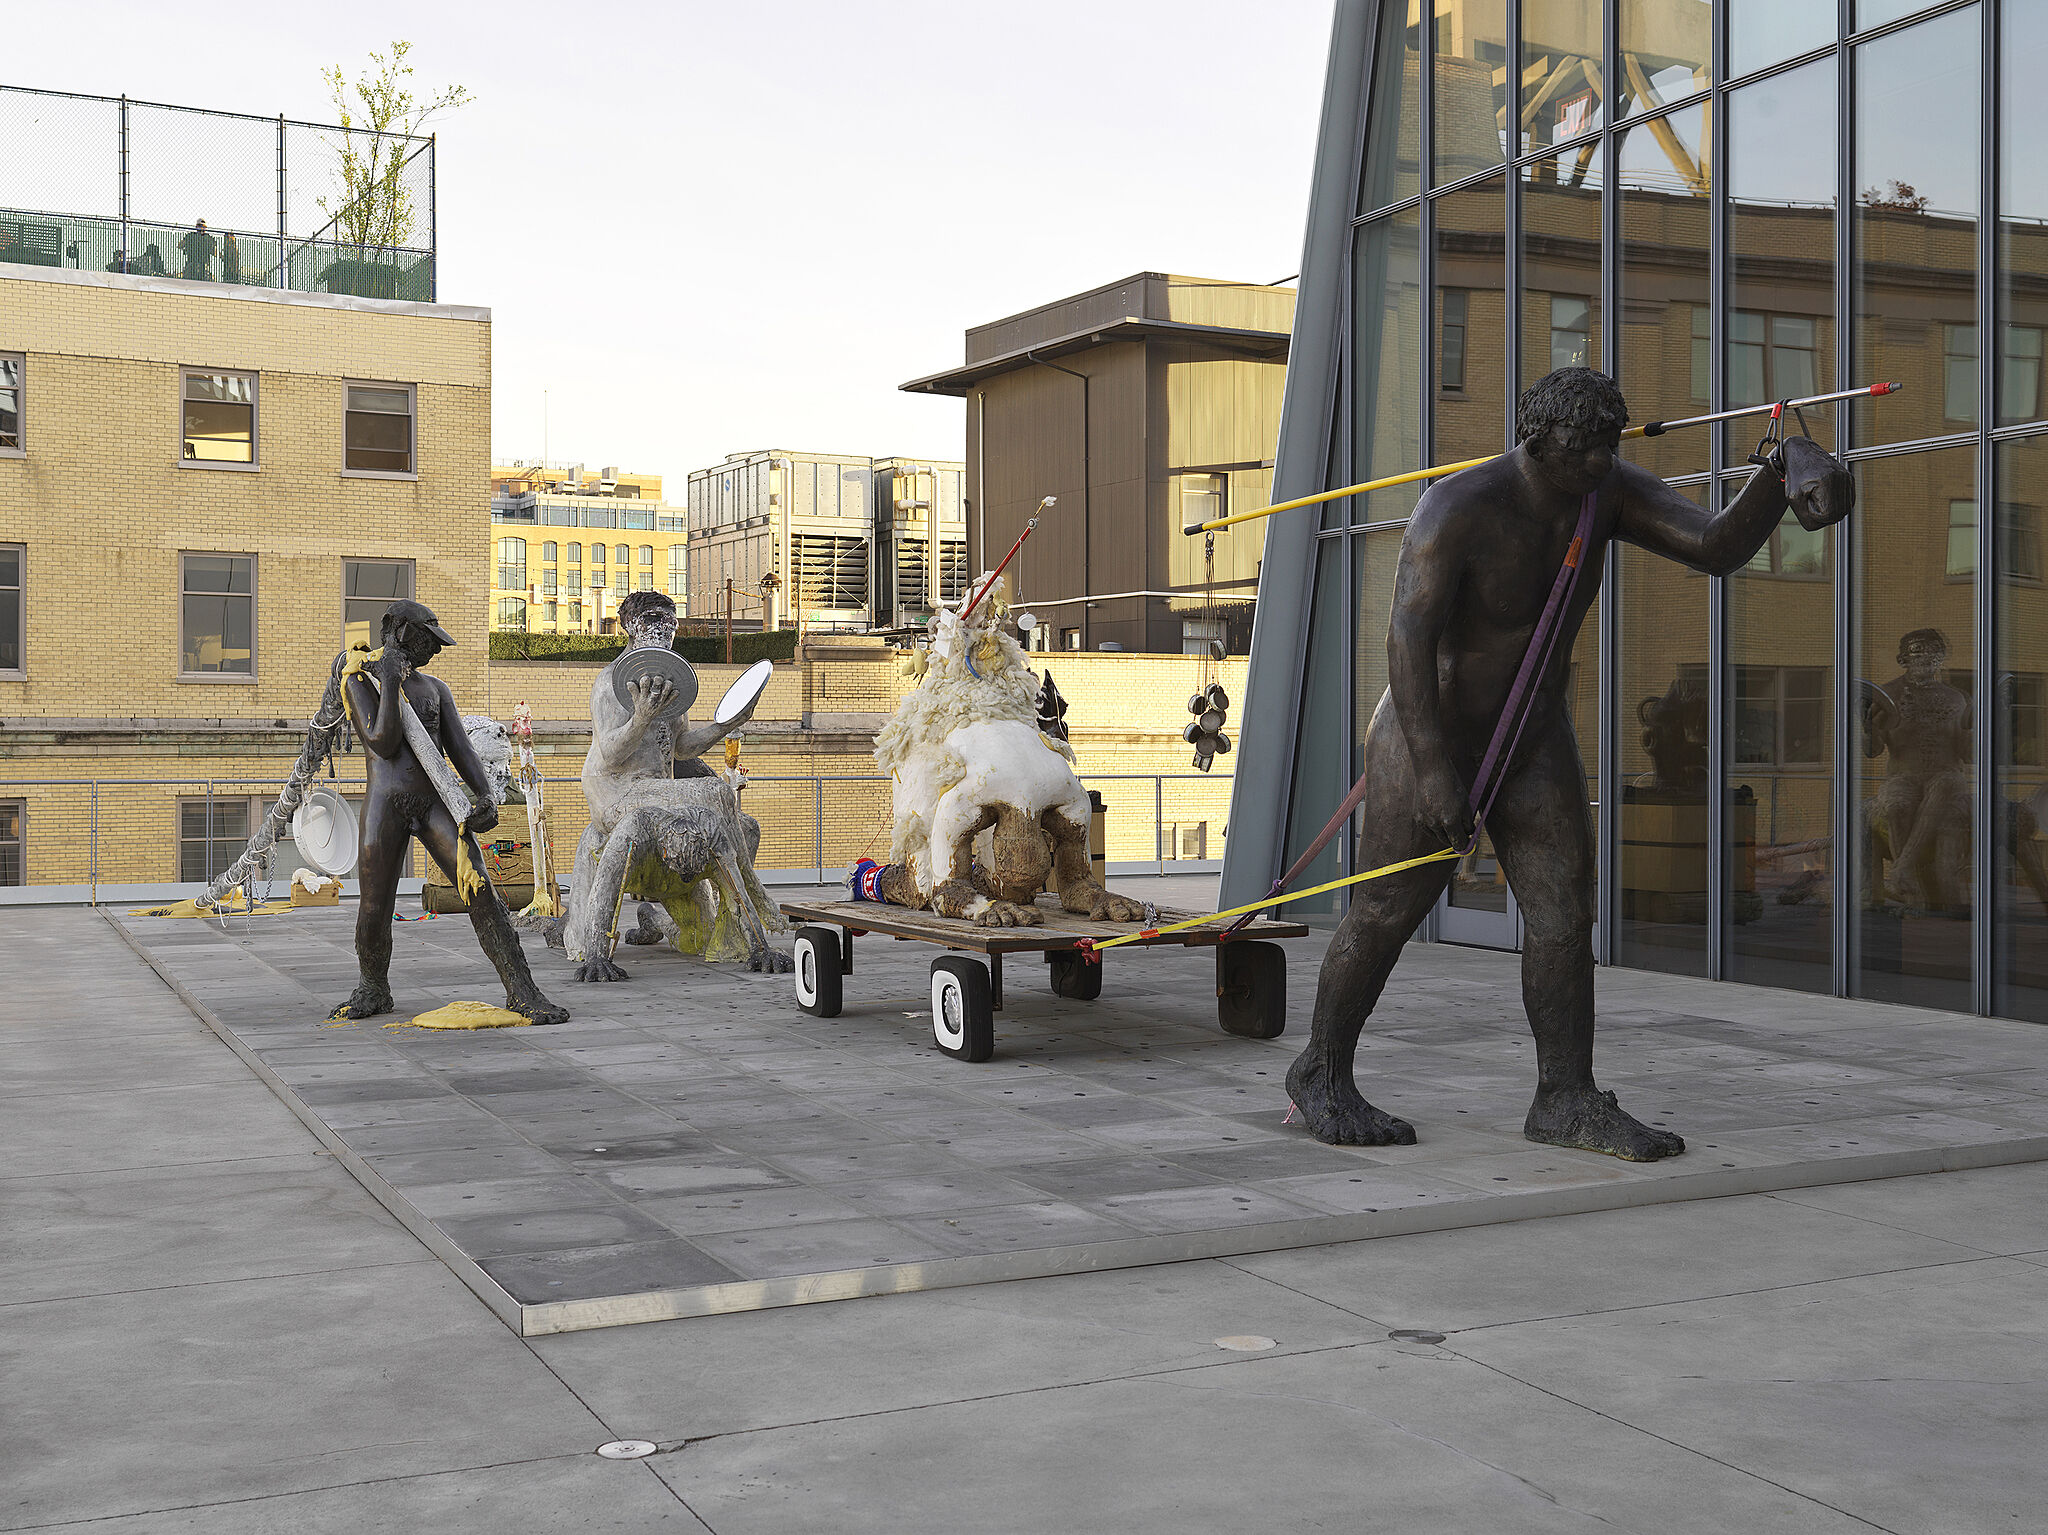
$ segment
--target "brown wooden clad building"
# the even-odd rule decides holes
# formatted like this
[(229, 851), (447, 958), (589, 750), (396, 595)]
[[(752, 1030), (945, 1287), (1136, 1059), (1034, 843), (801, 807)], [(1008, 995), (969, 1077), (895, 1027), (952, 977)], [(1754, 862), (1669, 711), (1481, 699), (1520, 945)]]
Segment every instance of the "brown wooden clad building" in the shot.
[(904, 384), (906, 390), (965, 398), (969, 565), (979, 571), (999, 562), (1045, 495), (1058, 498), (1009, 572), (1015, 597), (1040, 620), (1033, 642), (1045, 648), (1196, 653), (1220, 638), (1233, 655), (1247, 650), (1265, 524), (1259, 520), (1206, 541), (1181, 536), (1182, 524), (1267, 505), (1294, 303), (1294, 289), (1146, 272), (967, 331), (963, 366)]

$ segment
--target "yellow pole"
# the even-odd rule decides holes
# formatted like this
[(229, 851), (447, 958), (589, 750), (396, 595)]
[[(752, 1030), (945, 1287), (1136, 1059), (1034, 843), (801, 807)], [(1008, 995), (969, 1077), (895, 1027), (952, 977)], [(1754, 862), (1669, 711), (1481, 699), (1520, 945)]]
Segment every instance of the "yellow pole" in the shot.
[(1189, 534), (1220, 529), (1234, 524), (1328, 501), (1442, 476), (1487, 463), (1503, 455), (1493, 454), (1458, 462), (1411, 471), (1355, 485), (1344, 487), (1186, 527), (1183, 532)]

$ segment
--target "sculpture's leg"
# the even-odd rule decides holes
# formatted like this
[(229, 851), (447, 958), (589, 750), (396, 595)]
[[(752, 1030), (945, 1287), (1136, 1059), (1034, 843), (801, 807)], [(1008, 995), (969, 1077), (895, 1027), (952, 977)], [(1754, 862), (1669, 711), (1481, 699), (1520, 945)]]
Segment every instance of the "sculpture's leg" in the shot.
[(627, 979), (627, 973), (613, 963), (609, 950), (612, 918), (619, 906), (628, 872), (628, 851), (651, 852), (656, 813), (642, 808), (622, 817), (602, 845), (586, 882), (581, 876), (586, 865), (579, 851), (579, 885), (572, 904), (569, 955), (581, 961), (574, 977), (583, 982), (615, 982)]
[(929, 900), (918, 887), (914, 870), (908, 865), (894, 865), (885, 870), (879, 877), (877, 890), (883, 901), (910, 909), (925, 909)]
[(1928, 904), (1918, 865), (1932, 828), (1927, 826), (1923, 810), (1927, 784), (1919, 776), (1887, 778), (1878, 791), (1877, 799), (1891, 861), (1882, 887), (1886, 900), (1916, 908)]
[(976, 889), (970, 877), (974, 839), (979, 832), (998, 823), (1000, 811), (995, 805), (976, 805), (961, 786), (947, 792), (935, 808), (930, 839), (931, 856), (944, 859), (930, 897), (930, 909), (945, 917), (972, 921), (983, 926), (1026, 926), (1042, 924), (1042, 916), (1035, 908), (1000, 900), (992, 900)]
[[(568, 1022), (569, 1012), (543, 996), (534, 980), (510, 914), (494, 887), (486, 880), (469, 900), (469, 914), (479, 945), (496, 970), (506, 991), (505, 1008), (529, 1018), (536, 1026)], [(446, 807), (436, 805), (419, 835), (429, 854), (452, 877), (457, 867), (457, 827)], [(463, 832), (474, 867), (481, 873), (486, 865), (474, 838)]]
[(1538, 741), (1526, 746), (1494, 806), (1488, 826), (1523, 919), (1522, 976), (1525, 1008), (1535, 1042), (1539, 1082), (1523, 1131), (1529, 1140), (1600, 1152), (1628, 1160), (1649, 1161), (1682, 1153), (1682, 1137), (1642, 1124), (1620, 1108), (1614, 1094), (1597, 1089), (1592, 1066), (1595, 1025), (1592, 947), (1594, 846), (1582, 761), (1569, 721), (1558, 716)]
[(1134, 922), (1143, 920), (1144, 904), (1109, 892), (1094, 880), (1088, 854), (1088, 826), (1085, 818), (1076, 824), (1069, 806), (1046, 810), (1040, 821), (1052, 848), (1054, 882), (1063, 909), (1097, 921)]
[[(1369, 1104), (1355, 1083), (1354, 1062), (1358, 1039), (1409, 939), (1449, 880), (1450, 863), (1441, 861), (1352, 887), (1352, 901), (1326, 952), (1320, 972), (1308, 1042), (1287, 1073), (1287, 1087), (1293, 1109), (1317, 1138), (1331, 1144), (1404, 1145), (1416, 1142), (1412, 1125)], [(1372, 782), (1357, 860), (1362, 870), (1426, 854), (1438, 844), (1414, 823), (1415, 799), (1412, 769), (1390, 709), (1383, 709), (1368, 737), (1366, 751)]]
[(2003, 801), (2001, 833), (2010, 857), (2044, 909), (2048, 912), (2048, 871), (2037, 843), (2038, 821), (2033, 811), (2025, 802)]
[(329, 1015), (333, 1018), (366, 1018), (390, 1012), (395, 1004), (389, 985), (389, 969), (393, 943), (392, 928), (398, 883), (410, 844), (410, 829), (402, 818), (379, 814), (378, 798), (373, 792), (364, 819), (365, 833), (357, 867), (360, 895), (355, 941), (359, 967), (359, 983), (350, 997)]
[(729, 901), (747, 937), (749, 949), (749, 969), (769, 973), (788, 973), (792, 968), (792, 957), (772, 946), (755, 902), (748, 892), (748, 882), (736, 858), (731, 853), (720, 852), (715, 860), (719, 875), (718, 887), (721, 901)]

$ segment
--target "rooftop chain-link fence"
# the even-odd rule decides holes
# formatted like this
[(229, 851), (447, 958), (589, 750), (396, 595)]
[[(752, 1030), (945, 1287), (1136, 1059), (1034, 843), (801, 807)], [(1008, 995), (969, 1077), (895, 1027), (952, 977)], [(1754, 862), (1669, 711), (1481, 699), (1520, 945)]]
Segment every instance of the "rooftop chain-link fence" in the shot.
[(433, 139), (132, 101), (0, 86), (0, 262), (153, 275), (359, 296), (430, 301), (436, 297)]

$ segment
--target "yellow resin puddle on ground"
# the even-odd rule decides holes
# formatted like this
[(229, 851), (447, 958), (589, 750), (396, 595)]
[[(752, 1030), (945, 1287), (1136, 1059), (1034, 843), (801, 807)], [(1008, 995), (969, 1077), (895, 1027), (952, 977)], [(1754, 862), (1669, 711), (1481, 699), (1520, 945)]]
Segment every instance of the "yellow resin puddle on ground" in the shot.
[(417, 1028), (467, 1030), (530, 1026), (530, 1020), (525, 1016), (504, 1008), (473, 1001), (457, 1001), (407, 1020), (383, 1024), (386, 1029)]

